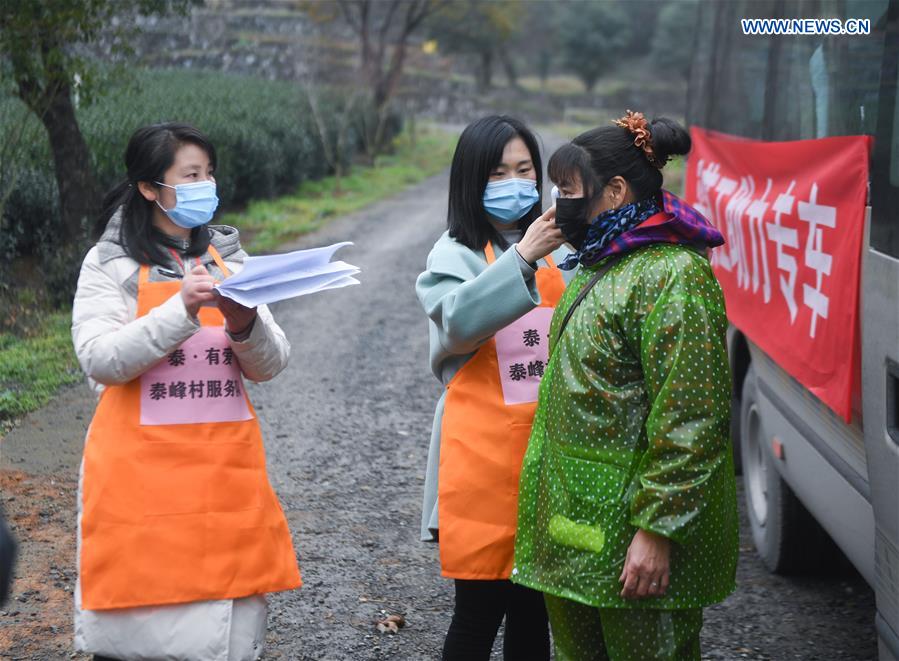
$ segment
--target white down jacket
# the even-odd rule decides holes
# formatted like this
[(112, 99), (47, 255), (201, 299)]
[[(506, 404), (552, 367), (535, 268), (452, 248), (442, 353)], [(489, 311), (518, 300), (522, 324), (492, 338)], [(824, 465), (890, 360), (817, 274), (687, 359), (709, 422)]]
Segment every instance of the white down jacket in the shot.
[[(179, 293), (140, 319), (136, 319), (138, 263), (127, 256), (120, 242), (120, 218), (114, 216), (98, 244), (92, 248), (83, 261), (73, 308), (72, 335), (77, 357), (93, 388), (99, 393), (107, 385), (126, 383), (147, 370), (200, 329), (198, 321), (188, 315)], [(81, 610), (80, 578), (75, 590), (75, 647), (80, 651), (126, 660), (183, 661), (199, 659), (211, 661), (251, 661), (261, 657), (266, 630), (267, 604), (264, 594), (235, 600), (208, 601), (169, 606), (133, 608), (110, 611)], [(268, 309), (261, 305), (250, 335), (243, 341), (230, 341), (245, 376), (252, 381), (266, 381), (280, 372), (287, 364), (290, 345)], [(240, 271), (246, 254), (241, 250), (236, 228), (213, 225), (211, 242), (232, 272)], [(223, 275), (208, 252), (200, 258), (211, 274), (220, 279)], [(81, 491), (79, 487), (78, 536), (79, 574), (80, 558)], [(150, 281), (170, 280), (151, 267)], [(187, 264), (194, 259), (184, 257), (183, 247), (172, 244)], [(170, 269), (180, 272), (181, 268), (173, 258)]]

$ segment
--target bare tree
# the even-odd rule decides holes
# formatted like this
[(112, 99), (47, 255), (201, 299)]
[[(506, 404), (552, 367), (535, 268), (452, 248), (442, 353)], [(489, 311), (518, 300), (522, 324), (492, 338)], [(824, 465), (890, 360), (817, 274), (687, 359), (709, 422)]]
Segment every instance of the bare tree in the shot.
[(370, 89), (375, 115), (374, 127), (366, 127), (364, 138), (368, 155), (372, 159), (384, 149), (384, 138), (390, 103), (396, 92), (403, 73), (409, 42), (414, 32), (420, 28), (426, 18), (446, 4), (450, 0), (337, 0), (337, 5), (343, 19), (360, 40), (360, 69), (364, 82)]
[(297, 62), (296, 74), (301, 84), (325, 159), (333, 172), (335, 182), (334, 193), (339, 196), (342, 192), (342, 181), (351, 164), (347, 157), (349, 143), (353, 136), (354, 120), (364, 105), (363, 95), (355, 85), (335, 85), (332, 80), (330, 85), (321, 80), (319, 68), (307, 66), (306, 62), (321, 62), (326, 60), (322, 36), (317, 30), (314, 39), (307, 40), (303, 52), (303, 57)]
[(430, 36), (438, 42), (442, 52), (473, 56), (477, 59), (477, 89), (481, 94), (491, 89), (494, 65), (497, 59), (505, 70), (507, 79), (512, 87), (518, 87), (516, 67), (509, 55), (511, 41), (518, 33), (527, 9), (517, 0), (494, 0), (487, 2), (476, 0), (456, 0), (442, 9), (428, 22)]
[(312, 116), (314, 120), (326, 160), (333, 170), (335, 179), (334, 193), (338, 195), (342, 194), (342, 180), (345, 170), (345, 165), (344, 157), (347, 152), (347, 142), (351, 133), (353, 114), (356, 109), (357, 95), (349, 90), (336, 94), (334, 99), (335, 109), (333, 131), (326, 120), (321, 105), (321, 97), (322, 89), (315, 85), (309, 85), (305, 88)]

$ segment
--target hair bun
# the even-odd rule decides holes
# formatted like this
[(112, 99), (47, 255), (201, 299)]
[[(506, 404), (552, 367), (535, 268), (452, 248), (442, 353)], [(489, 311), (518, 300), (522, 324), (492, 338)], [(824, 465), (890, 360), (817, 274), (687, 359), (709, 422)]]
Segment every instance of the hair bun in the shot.
[(660, 164), (658, 168), (665, 164), (671, 156), (680, 155), (685, 155), (690, 151), (692, 142), (689, 134), (686, 129), (674, 120), (663, 117), (652, 119), (650, 124), (651, 142), (656, 158)]

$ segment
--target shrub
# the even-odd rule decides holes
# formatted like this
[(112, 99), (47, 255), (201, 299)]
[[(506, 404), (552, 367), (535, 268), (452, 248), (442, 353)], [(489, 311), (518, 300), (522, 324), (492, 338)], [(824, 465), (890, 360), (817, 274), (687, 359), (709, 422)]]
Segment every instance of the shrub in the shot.
[[(129, 136), (139, 126), (166, 121), (184, 121), (193, 124), (208, 135), (218, 151), (217, 179), (222, 208), (241, 206), (252, 200), (269, 198), (294, 191), (304, 182), (330, 173), (318, 132), (309, 110), (307, 95), (298, 84), (216, 72), (137, 69), (130, 80), (117, 79), (102, 98), (78, 111), (78, 120), (93, 157), (95, 173), (101, 188), (107, 190), (124, 176), (123, 155)], [(74, 286), (71, 267), (53, 263), (59, 247), (54, 238), (60, 223), (53, 161), (46, 135), (36, 117), (27, 115), (22, 136), (7, 163), (0, 164), (0, 195), (9, 192), (0, 221), (0, 257), (31, 255), (44, 263), (55, 282), (44, 283), (64, 301)], [(0, 96), (0, 131), (7, 135), (23, 115), (18, 99)], [(337, 100), (333, 90), (321, 96), (322, 112), (333, 134)], [(362, 147), (358, 135), (350, 135), (343, 159), (348, 163)], [(355, 112), (361, 117), (370, 110), (358, 103)], [(391, 131), (399, 131), (399, 121), (390, 123)], [(0, 264), (0, 285), (7, 270)]]

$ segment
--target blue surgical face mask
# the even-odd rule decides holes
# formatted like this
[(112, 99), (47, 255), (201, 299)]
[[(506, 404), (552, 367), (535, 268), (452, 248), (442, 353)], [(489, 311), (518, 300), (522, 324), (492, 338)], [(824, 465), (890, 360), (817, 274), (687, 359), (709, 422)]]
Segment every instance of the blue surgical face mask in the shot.
[(524, 216), (540, 199), (535, 180), (515, 178), (511, 178), (488, 183), (485, 190), (483, 200), (484, 207), (488, 214), (501, 223), (506, 224), (514, 223)]
[(156, 204), (164, 211), (171, 221), (180, 227), (190, 229), (206, 224), (211, 220), (219, 202), (216, 192), (216, 185), (214, 181), (205, 181), (182, 184), (172, 186), (159, 182), (155, 182), (159, 185), (174, 189), (176, 194), (176, 205), (170, 209), (164, 209), (157, 199)]

